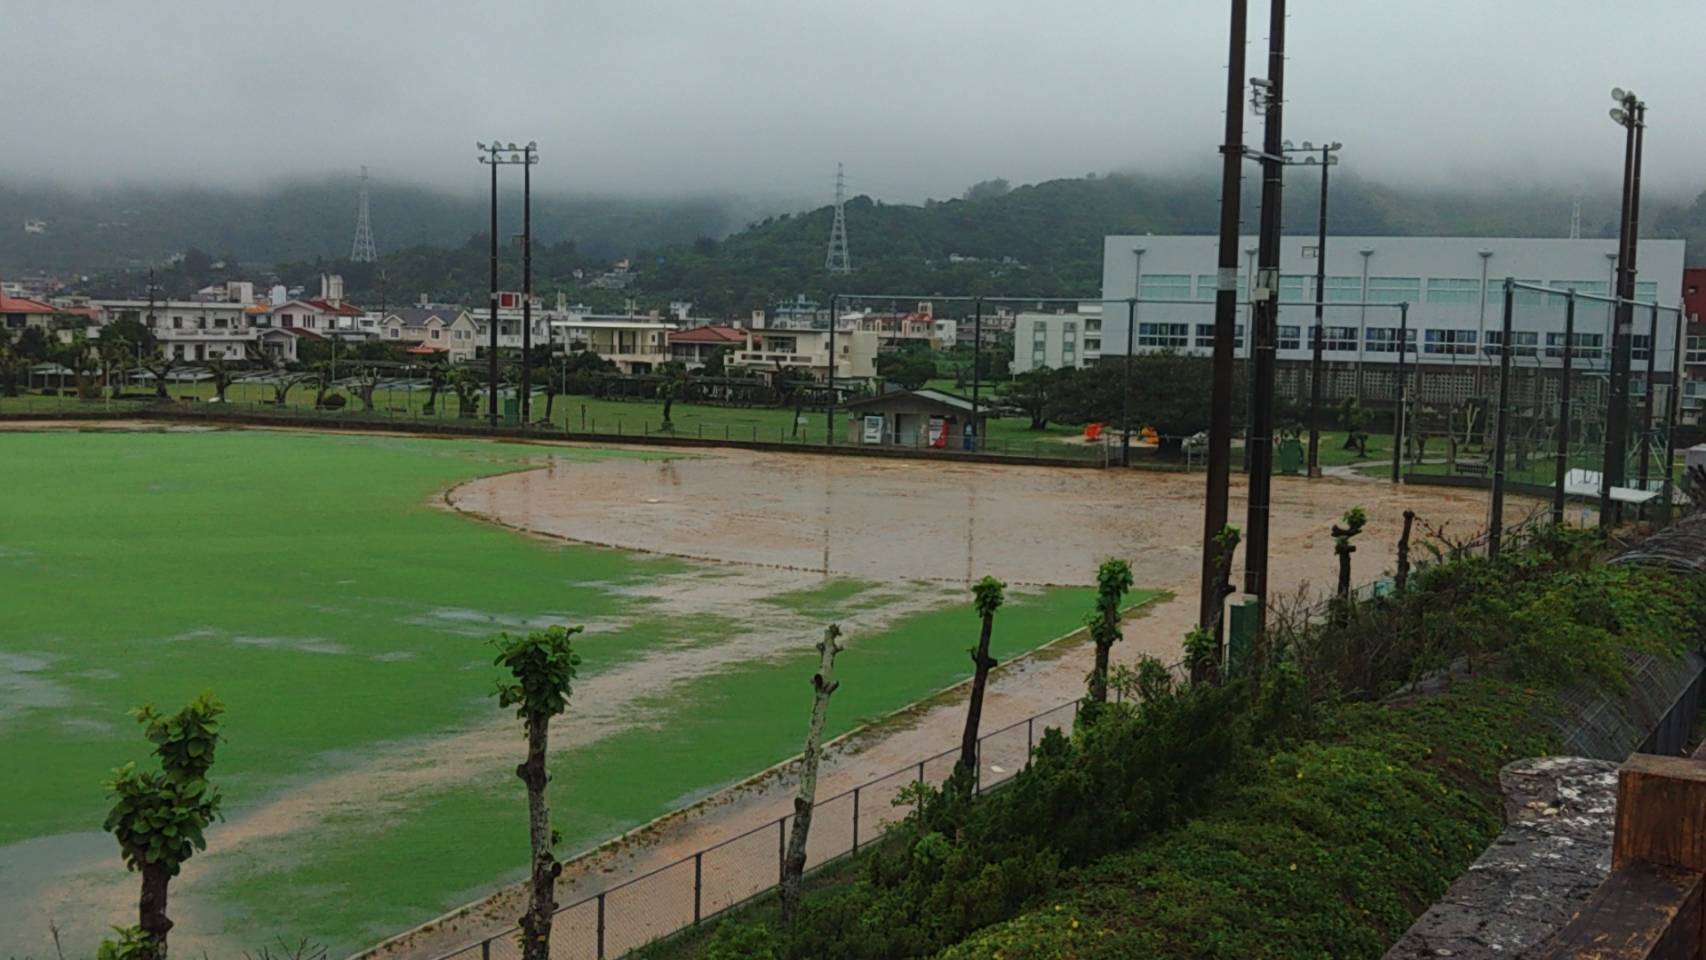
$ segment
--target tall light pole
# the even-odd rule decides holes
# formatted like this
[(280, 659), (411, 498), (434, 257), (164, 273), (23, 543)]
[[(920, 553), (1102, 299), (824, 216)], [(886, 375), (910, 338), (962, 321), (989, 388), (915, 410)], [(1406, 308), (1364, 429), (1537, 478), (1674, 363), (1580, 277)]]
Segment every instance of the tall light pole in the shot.
[[(500, 369), (499, 363), (498, 228), (498, 167), (504, 165), (522, 165), (527, 172), (536, 161), (536, 143), (530, 142), (524, 147), (512, 142), (505, 144), (495, 140), (490, 143), (477, 143), (481, 155), (478, 161), (491, 167), (490, 190), (490, 286), (489, 291), (488, 386), (489, 424), (495, 429), (499, 424), (499, 391)], [(524, 178), (524, 278), (523, 329), (522, 392), (524, 397), (529, 385), (525, 351), (530, 342), (529, 326), (531, 315), (530, 180), (529, 176)], [(525, 422), (526, 399), (522, 399), (523, 418)]]
[[(1221, 648), (1221, 612), (1224, 600), (1219, 572), (1231, 563), (1228, 557), (1223, 562), (1221, 532), (1227, 523), (1235, 327), (1237, 311), (1239, 219), (1241, 167), (1243, 156), (1243, 95), (1247, 22), (1247, 0), (1231, 0), (1225, 125), (1218, 248), (1209, 438), (1208, 442), (1199, 617), (1199, 625), (1215, 638), (1217, 653)], [(1193, 663), (1193, 678), (1203, 672)]]
[(533, 297), (531, 243), (531, 166), (538, 162), (536, 141), (529, 141), (520, 152), (524, 170), (523, 217), (523, 310), (520, 414), (523, 430), (531, 423), (530, 409), (531, 393), (531, 303)]
[(1141, 295), (1141, 260), (1146, 248), (1137, 247), (1133, 249), (1134, 259), (1134, 274), (1133, 299), (1128, 302), (1128, 317), (1122, 391), (1122, 435), (1121, 466), (1130, 467), (1130, 448), (1131, 432), (1130, 417), (1131, 381), (1133, 369), (1134, 341), (1138, 299)]
[(1611, 118), (1626, 130), (1624, 178), (1620, 226), (1615, 318), (1613, 330), (1607, 424), (1600, 490), (1600, 527), (1608, 530), (1618, 522), (1619, 507), (1610, 494), (1613, 488), (1625, 483), (1628, 407), (1634, 296), (1639, 228), (1640, 174), (1645, 105), (1633, 92), (1615, 88), (1611, 96), (1619, 105), (1610, 111)]
[[(1326, 277), (1326, 250), (1329, 167), (1337, 163), (1336, 153), (1343, 145), (1335, 140), (1316, 147), (1306, 140), (1301, 148), (1286, 147), (1285, 154), (1302, 154), (1304, 165), (1320, 164), (1321, 170), (1316, 256), (1317, 260), (1314, 317), (1315, 322), (1311, 364), (1310, 389), (1308, 455), (1307, 474), (1313, 478), (1322, 476), (1319, 459), (1321, 387), (1324, 370), (1324, 285)], [(1318, 149), (1320, 154), (1319, 162), (1314, 154)]]

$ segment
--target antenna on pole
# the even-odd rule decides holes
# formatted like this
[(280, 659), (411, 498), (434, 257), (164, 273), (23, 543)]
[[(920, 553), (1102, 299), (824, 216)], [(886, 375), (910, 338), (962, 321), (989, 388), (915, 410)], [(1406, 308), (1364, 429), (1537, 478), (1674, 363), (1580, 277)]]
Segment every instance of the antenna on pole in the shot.
[(376, 251), (371, 229), (369, 203), (368, 178), (367, 168), (364, 164), (361, 168), (361, 174), (358, 198), (358, 218), (350, 258), (352, 262), (373, 262), (376, 258)]
[(845, 199), (844, 190), (844, 176), (842, 164), (838, 162), (837, 166), (834, 217), (826, 259), (826, 270), (833, 274), (847, 274), (851, 272), (850, 258), (844, 210)]

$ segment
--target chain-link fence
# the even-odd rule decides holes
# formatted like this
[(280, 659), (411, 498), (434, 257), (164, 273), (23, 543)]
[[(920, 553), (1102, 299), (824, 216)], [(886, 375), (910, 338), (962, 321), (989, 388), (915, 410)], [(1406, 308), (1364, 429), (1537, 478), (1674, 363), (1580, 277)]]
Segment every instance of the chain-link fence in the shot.
[[(773, 891), (779, 885), (788, 836), (795, 818), (789, 813), (689, 856), (560, 908), (553, 923), (552, 956), (561, 960), (603, 960), (624, 954)], [(960, 755), (957, 746), (814, 803), (806, 866), (812, 871), (874, 842), (911, 810), (902, 801), (903, 790), (918, 782), (939, 788), (952, 774)], [(1001, 786), (1029, 764), (1033, 748), (1047, 728), (1071, 733), (1080, 703), (1074, 700), (979, 737), (975, 787), (979, 793)], [(511, 960), (520, 956), (516, 930), (444, 954), (439, 960)]]
[[(1549, 286), (1512, 280), (1507, 319), (1502, 283), (1475, 329), (1449, 318), (1433, 319), (1427, 306), (1406, 310), (1408, 333), (1403, 369), (1388, 361), (1377, 375), (1364, 371), (1356, 377), (1358, 398), (1391, 410), (1391, 476), (1409, 482), (1487, 489), (1490, 525), (1506, 523), (1506, 494), (1539, 499), (1560, 522), (1576, 509), (1581, 523), (1592, 522), (1607, 499), (1641, 516), (1667, 512), (1674, 496), (1671, 439), (1683, 398), (1679, 392), (1681, 351), (1676, 308), (1644, 302), (1633, 305), (1634, 331), (1628, 342), (1630, 365), (1627, 378), (1615, 374), (1615, 300), (1603, 295), (1604, 282)], [(1623, 391), (1624, 443), (1613, 441), (1619, 389)], [(1365, 352), (1387, 335), (1367, 326), (1360, 338)]]

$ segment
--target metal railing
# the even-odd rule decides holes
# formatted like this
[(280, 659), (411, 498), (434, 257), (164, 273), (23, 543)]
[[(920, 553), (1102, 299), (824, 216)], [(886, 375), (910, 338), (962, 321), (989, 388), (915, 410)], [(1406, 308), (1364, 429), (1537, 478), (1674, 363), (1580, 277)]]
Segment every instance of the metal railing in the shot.
[[(553, 925), (551, 957), (563, 960), (607, 960), (725, 913), (776, 889), (780, 883), (788, 833), (794, 814), (787, 814), (557, 909)], [(817, 870), (876, 841), (909, 811), (898, 799), (911, 784), (942, 785), (952, 773), (961, 751), (955, 746), (816, 802), (807, 849), (807, 870)], [(1049, 728), (1071, 732), (1082, 700), (1073, 700), (978, 737), (975, 791), (979, 794), (1005, 784), (1029, 765), (1038, 738)], [(436, 960), (508, 960), (522, 956), (516, 928), (438, 956)], [(1182, 664), (1171, 668), (1180, 675)]]

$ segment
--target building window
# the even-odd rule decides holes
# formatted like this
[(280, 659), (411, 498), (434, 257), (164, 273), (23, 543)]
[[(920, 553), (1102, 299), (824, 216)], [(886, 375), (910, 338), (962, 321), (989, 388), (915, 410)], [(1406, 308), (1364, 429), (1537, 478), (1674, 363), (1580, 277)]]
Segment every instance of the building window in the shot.
[(1636, 374), (1631, 376), (1629, 384), (1629, 395), (1633, 398), (1644, 398), (1646, 395), (1646, 379), (1644, 375)]
[(1706, 336), (1688, 336), (1686, 344), (1685, 362), (1689, 364), (1699, 364), (1706, 363)]
[[(1214, 344), (1214, 323), (1200, 323), (1195, 325), (1195, 345), (1199, 348), (1212, 348)], [(1244, 337), (1244, 324), (1235, 324), (1235, 340), (1237, 344), (1242, 344)]]
[[(1399, 327), (1370, 327), (1365, 330), (1366, 351), (1370, 353), (1398, 353)], [(1405, 329), (1407, 353), (1416, 354), (1416, 330), (1412, 328)]]
[(1143, 347), (1181, 349), (1188, 346), (1188, 325), (1180, 323), (1139, 323), (1138, 328), (1138, 345)]
[(1693, 410), (1699, 410), (1706, 406), (1706, 381), (1692, 380), (1685, 380), (1682, 401), (1682, 408)]
[(1369, 282), (1367, 300), (1373, 303), (1415, 303), (1421, 300), (1421, 279), (1416, 277), (1370, 277)]
[[(1212, 301), (1217, 297), (1218, 287), (1217, 275), (1212, 274), (1202, 274), (1196, 276), (1196, 299), (1204, 301)], [(1241, 301), (1246, 299), (1248, 290), (1247, 278), (1240, 274), (1236, 290), (1237, 299)]]
[(436, 340), (441, 339), (441, 330), (435, 328), (430, 331), (431, 339)]
[(1472, 278), (1429, 278), (1426, 283), (1426, 299), (1427, 303), (1450, 304), (1479, 304), (1481, 297), (1482, 284), (1480, 280)]
[(1353, 303), (1362, 301), (1362, 283), (1360, 278), (1355, 276), (1327, 276), (1325, 286), (1326, 302)]
[[(1530, 331), (1512, 331), (1512, 357), (1532, 357), (1538, 354), (1538, 333)], [(1502, 355), (1503, 333), (1501, 329), (1486, 332), (1484, 351), (1488, 356), (1498, 356)]]
[(1138, 298), (1145, 300), (1190, 300), (1192, 275), (1156, 274), (1146, 274), (1139, 279)]
[(1637, 281), (1635, 285), (1634, 299), (1646, 303), (1651, 303), (1656, 301), (1658, 297), (1658, 284), (1653, 281)]
[(395, 339), (399, 338), (400, 333), (399, 328), (393, 327), (388, 329), (387, 334), (389, 338)]
[(1282, 275), (1280, 279), (1280, 298), (1281, 302), (1298, 303), (1313, 302), (1314, 298), (1312, 290), (1314, 277), (1309, 275)]
[(1033, 326), (1033, 343), (1038, 345), (1045, 344), (1047, 339), (1047, 332), (1046, 327), (1039, 325)]
[[(1298, 350), (1301, 346), (1301, 325), (1278, 325), (1277, 350)], [(1242, 329), (1240, 327), (1239, 340), (1242, 341)]]
[(1086, 338), (1084, 341), (1084, 349), (1087, 354), (1094, 352), (1099, 353), (1101, 346), (1101, 340)]
[(1040, 348), (1033, 348), (1032, 355), (1032, 367), (1041, 367), (1046, 366), (1046, 351)]
[(1644, 361), (1649, 359), (1651, 340), (1647, 334), (1633, 334), (1631, 338), (1631, 359), (1635, 361)]
[(1441, 329), (1430, 329), (1425, 331), (1424, 344), (1424, 352), (1428, 354), (1444, 354), (1455, 355), (1476, 353), (1477, 331), (1471, 330)]
[(1567, 292), (1573, 288), (1577, 293), (1602, 296), (1607, 294), (1608, 287), (1606, 281), (1600, 280), (1554, 280), (1548, 282), (1548, 286), (1556, 290)]
[[(1602, 355), (1604, 339), (1603, 334), (1585, 333), (1575, 333), (1572, 338), (1572, 358), (1579, 360), (1598, 360)], [(1563, 356), (1564, 335), (1560, 332), (1547, 332), (1546, 337), (1546, 357), (1557, 358)]]
[(1323, 350), (1328, 351), (1353, 352), (1357, 350), (1357, 328), (1348, 326), (1325, 326), (1323, 332), (1324, 341)]

